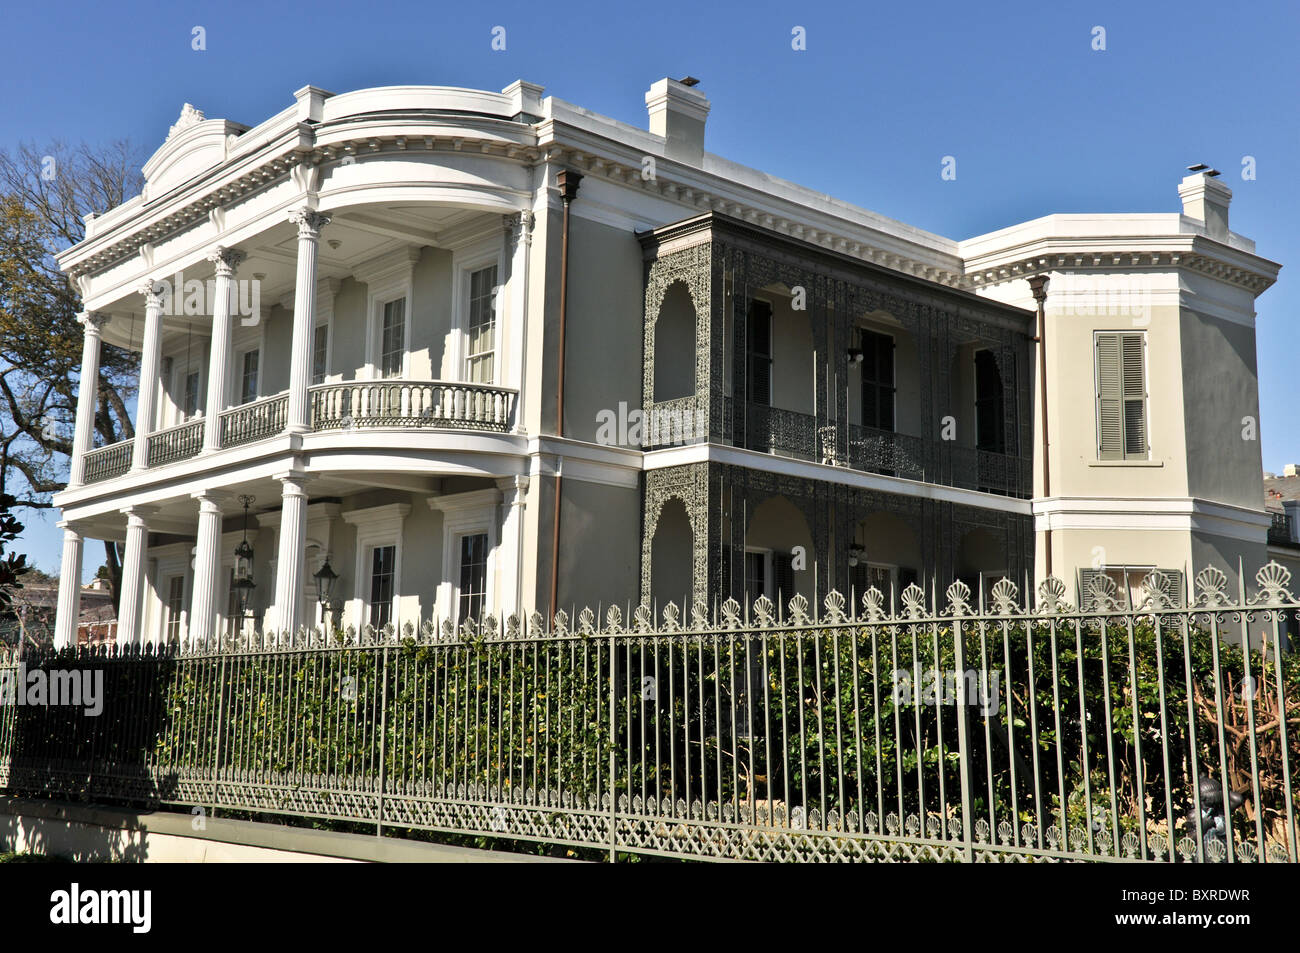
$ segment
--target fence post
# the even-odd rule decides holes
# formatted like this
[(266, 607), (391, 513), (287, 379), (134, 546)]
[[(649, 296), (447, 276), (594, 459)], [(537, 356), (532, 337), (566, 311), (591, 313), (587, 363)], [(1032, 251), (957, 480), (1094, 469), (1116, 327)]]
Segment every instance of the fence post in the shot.
[(617, 659), (615, 638), (612, 632), (609, 638), (610, 666), (609, 725), (609, 785), (610, 807), (610, 863), (616, 863), (617, 821), (616, 766), (617, 737), (616, 716), (617, 688)]
[(216, 738), (216, 745), (214, 750), (212, 774), (212, 791), (211, 800), (213, 817), (217, 817), (219, 767), (221, 759), (221, 750), (223, 741), (225, 720), (224, 703), (226, 683), (226, 657), (223, 652), (219, 655), (218, 670), (218, 688)]
[(386, 643), (382, 649), (382, 678), (380, 704), (381, 710), (379, 765), (378, 814), (376, 828), (376, 837), (382, 837), (384, 802), (384, 796), (386, 784), (386, 743), (387, 707), (386, 703), (388, 679), (388, 647)]
[(958, 687), (956, 694), (961, 802), (961, 819), (964, 862), (974, 862), (972, 830), (973, 803), (970, 774), (970, 762), (971, 754), (968, 729), (969, 709), (965, 688), (966, 656), (964, 642), (964, 633), (960, 615), (955, 615), (952, 624), (954, 647), (955, 682)]

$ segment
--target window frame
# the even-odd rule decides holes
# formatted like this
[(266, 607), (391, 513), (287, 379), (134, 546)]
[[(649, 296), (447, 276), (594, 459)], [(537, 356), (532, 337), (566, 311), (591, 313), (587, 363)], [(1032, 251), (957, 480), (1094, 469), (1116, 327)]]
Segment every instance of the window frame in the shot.
[[(261, 359), (262, 349), (259, 342), (238, 349), (236, 357), (236, 372), (233, 383), (235, 390), (234, 406), (245, 406), (260, 400), (263, 395), (264, 369)], [(246, 366), (248, 355), (257, 354), (257, 368), (253, 397), (245, 398), (245, 388)]]
[[(974, 427), (973, 444), (978, 451), (1005, 455), (1009, 453), (1005, 426), (1007, 400), (1006, 383), (1002, 378), (993, 349), (988, 347), (976, 347), (973, 351), (971, 361), (972, 372), (973, 418)], [(979, 387), (980, 382), (979, 357), (981, 353), (988, 354), (999, 384), (1000, 392), (997, 398), (996, 431), (998, 438), (999, 449), (993, 449), (980, 446), (980, 421), (981, 402), (991, 398), (981, 398)]]
[[(375, 381), (409, 379), (411, 366), (412, 333), (415, 312), (414, 283), (414, 269), (420, 257), (420, 249), (413, 246), (406, 246), (355, 269), (353, 278), (367, 285), (367, 300), (365, 326), (365, 364), (358, 374), (358, 379)], [(404, 314), (402, 366), (398, 376), (386, 379), (381, 372), (383, 320), (385, 307), (399, 299), (405, 299)]]
[[(1095, 329), (1092, 335), (1092, 346), (1094, 362), (1094, 383), (1095, 461), (1116, 464), (1149, 462), (1152, 458), (1149, 364), (1149, 350), (1146, 330), (1129, 329)], [(1101, 365), (1099, 349), (1100, 338), (1111, 335), (1117, 336), (1119, 352), (1120, 430), (1120, 447), (1118, 456), (1107, 454), (1102, 445), (1102, 394)], [(1142, 343), (1142, 390), (1143, 434), (1144, 450), (1140, 453), (1130, 453), (1127, 448), (1126, 405), (1130, 399), (1124, 396), (1123, 341), (1124, 337), (1137, 337)]]
[(442, 578), (438, 588), (436, 613), (443, 618), (455, 619), (459, 610), (461, 565), (460, 540), (464, 535), (487, 534), (487, 561), (485, 585), (485, 605), (492, 606), (495, 598), (498, 575), (496, 566), (500, 550), (499, 526), (502, 495), (499, 489), (491, 488), (428, 498), (429, 509), (443, 513)]
[(745, 395), (747, 403), (757, 403), (754, 398), (754, 382), (753, 365), (756, 355), (752, 345), (750, 327), (755, 306), (760, 304), (766, 306), (768, 310), (767, 320), (768, 324), (768, 351), (762, 355), (757, 355), (767, 362), (768, 399), (758, 406), (772, 407), (775, 396), (774, 375), (775, 362), (773, 353), (775, 316), (776, 307), (773, 301), (765, 297), (756, 296), (750, 298), (745, 314), (746, 327), (745, 336)]
[(348, 606), (348, 615), (358, 630), (368, 624), (371, 611), (371, 586), (374, 549), (390, 545), (394, 546), (394, 579), (390, 623), (398, 633), (402, 622), (401, 612), (404, 521), (411, 508), (408, 503), (393, 503), (341, 513), (342, 519), (356, 528), (355, 554), (353, 580), (353, 597)]
[[(895, 334), (872, 327), (858, 327), (858, 346), (864, 358), (859, 371), (860, 404), (858, 416), (862, 426), (897, 434), (898, 398), (897, 339)], [(867, 365), (865, 344), (868, 335), (889, 340), (889, 356), (892, 382), (889, 386), (891, 394), (891, 418), (888, 429), (866, 421), (866, 409)], [(873, 384), (878, 390), (886, 386), (874, 380)]]
[(443, 365), (449, 380), (471, 384), (469, 376), (469, 323), (473, 274), (488, 267), (497, 267), (493, 315), (493, 381), (483, 386), (507, 386), (502, 377), (502, 335), (507, 285), (500, 280), (505, 273), (504, 251), (501, 239), (494, 238), (475, 241), (452, 250), (453, 299), (452, 304), (453, 345), (448, 356), (450, 366)]

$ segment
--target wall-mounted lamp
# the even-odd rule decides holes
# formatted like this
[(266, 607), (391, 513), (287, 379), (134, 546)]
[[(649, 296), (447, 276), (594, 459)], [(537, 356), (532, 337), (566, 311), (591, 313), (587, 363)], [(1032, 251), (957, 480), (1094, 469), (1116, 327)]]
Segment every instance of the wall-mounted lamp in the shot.
[(852, 544), (848, 550), (848, 565), (855, 568), (865, 556), (865, 548), (857, 544)]

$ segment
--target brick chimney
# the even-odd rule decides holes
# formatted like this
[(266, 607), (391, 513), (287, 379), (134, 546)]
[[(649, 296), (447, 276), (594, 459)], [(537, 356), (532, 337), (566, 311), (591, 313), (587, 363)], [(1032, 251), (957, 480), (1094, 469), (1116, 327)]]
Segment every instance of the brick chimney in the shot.
[(688, 77), (686, 82), (664, 78), (653, 84), (644, 96), (648, 112), (650, 132), (665, 139), (665, 154), (670, 158), (698, 165), (703, 159), (705, 124), (710, 108), (710, 101), (694, 87), (694, 81)]
[(1202, 222), (1209, 237), (1224, 242), (1228, 241), (1229, 225), (1229, 206), (1233, 192), (1216, 178), (1203, 172), (1198, 172), (1187, 176), (1181, 181), (1178, 191), (1183, 204), (1183, 214), (1189, 218)]

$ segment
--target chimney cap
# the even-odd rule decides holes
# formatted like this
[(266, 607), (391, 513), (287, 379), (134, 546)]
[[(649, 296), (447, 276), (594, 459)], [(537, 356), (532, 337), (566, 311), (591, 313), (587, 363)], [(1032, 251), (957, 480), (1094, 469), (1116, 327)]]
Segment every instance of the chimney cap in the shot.
[(688, 75), (677, 81), (683, 85), (689, 87), (694, 87), (701, 83), (699, 79), (693, 76)]

